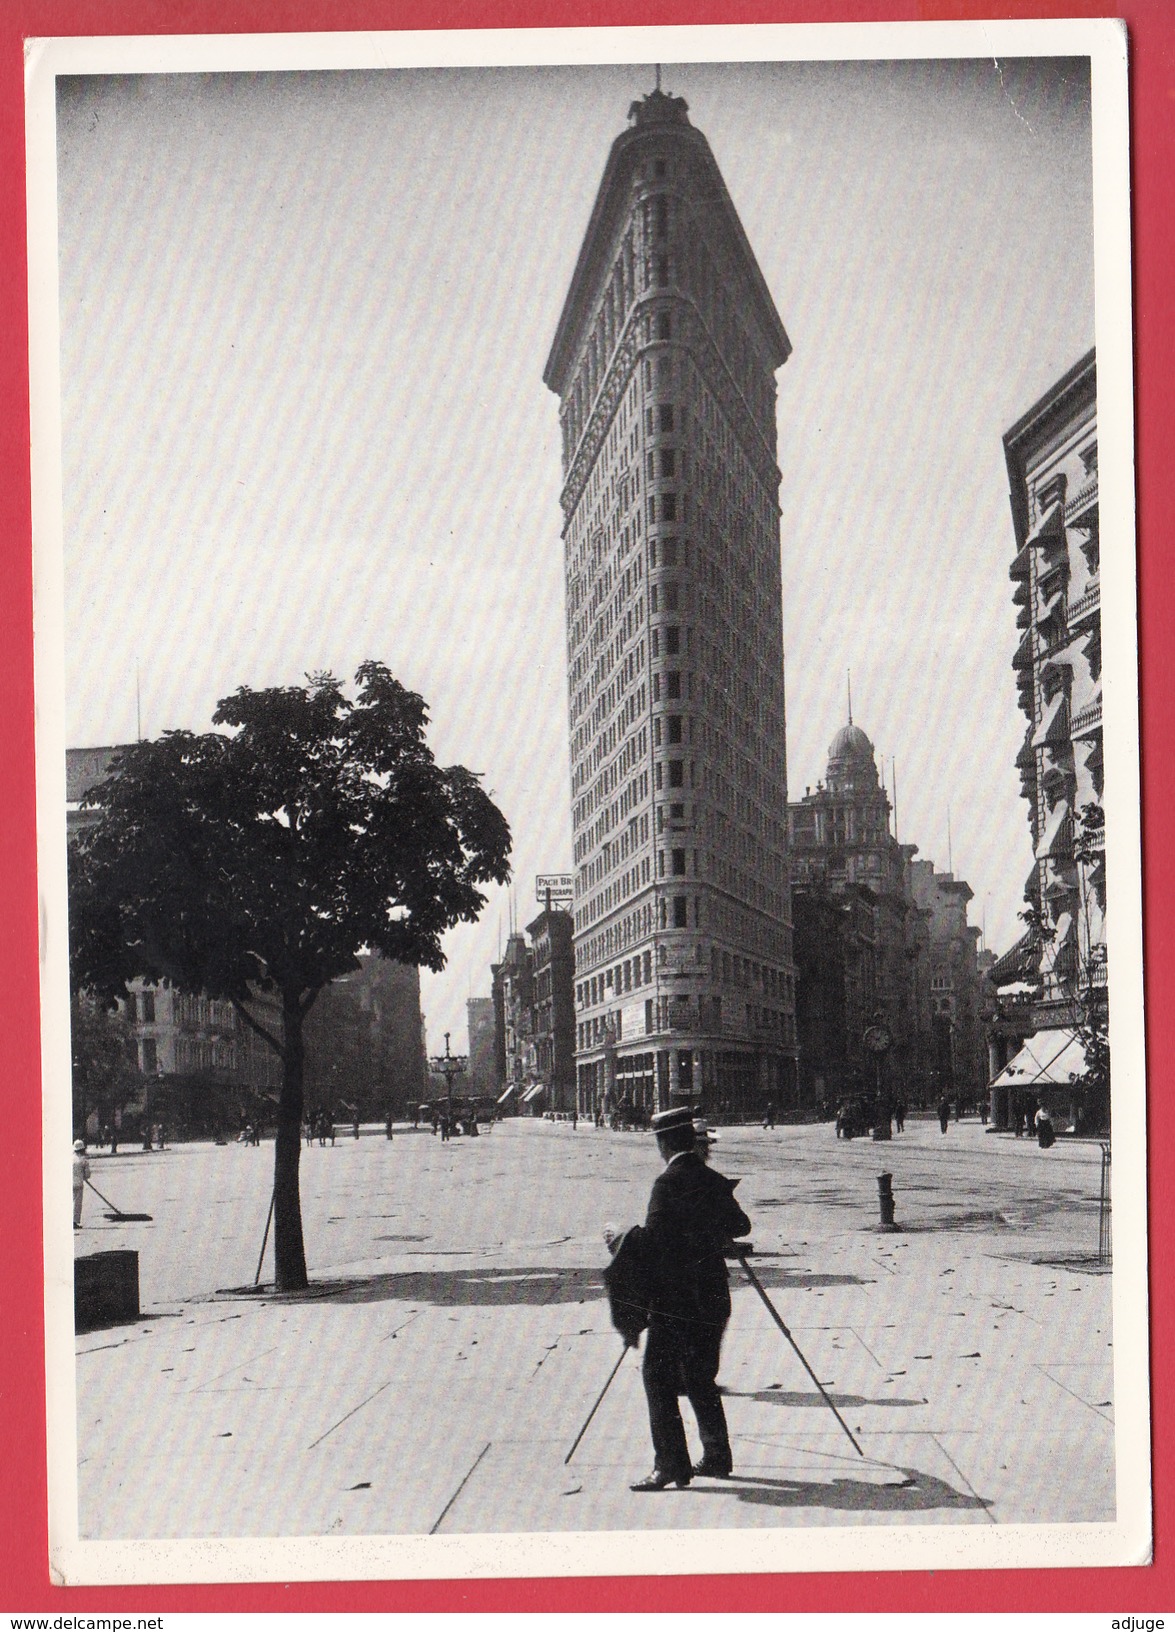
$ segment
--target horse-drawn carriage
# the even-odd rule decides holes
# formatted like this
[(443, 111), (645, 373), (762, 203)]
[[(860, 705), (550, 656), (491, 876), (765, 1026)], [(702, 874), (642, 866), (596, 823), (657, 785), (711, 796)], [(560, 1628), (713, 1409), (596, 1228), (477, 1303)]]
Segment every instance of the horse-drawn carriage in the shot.
[(432, 1125), (434, 1132), (439, 1128), (443, 1119), (447, 1120), (450, 1136), (459, 1134), (475, 1137), (482, 1131), (487, 1131), (494, 1117), (489, 1102), (480, 1099), (454, 1096), (451, 1102), (447, 1097), (419, 1107), (419, 1117), (421, 1121)]
[(836, 1134), (838, 1138), (849, 1139), (868, 1136), (873, 1128), (877, 1119), (875, 1095), (865, 1092), (859, 1092), (847, 1096), (841, 1101), (836, 1114)]

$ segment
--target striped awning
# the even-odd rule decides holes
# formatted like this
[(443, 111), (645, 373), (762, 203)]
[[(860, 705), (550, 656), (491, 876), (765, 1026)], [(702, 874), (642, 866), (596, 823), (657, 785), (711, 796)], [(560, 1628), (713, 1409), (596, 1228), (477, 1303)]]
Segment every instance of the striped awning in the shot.
[(521, 1103), (526, 1104), (530, 1103), (547, 1091), (545, 1085), (540, 1083), (534, 1085), (522, 1094)]
[(1069, 1030), (1053, 1030), (1039, 1033), (1027, 1040), (1015, 1056), (992, 1081), (991, 1086), (1030, 1088), (1036, 1086), (1067, 1084), (1086, 1070), (1084, 1046), (1077, 1034)]

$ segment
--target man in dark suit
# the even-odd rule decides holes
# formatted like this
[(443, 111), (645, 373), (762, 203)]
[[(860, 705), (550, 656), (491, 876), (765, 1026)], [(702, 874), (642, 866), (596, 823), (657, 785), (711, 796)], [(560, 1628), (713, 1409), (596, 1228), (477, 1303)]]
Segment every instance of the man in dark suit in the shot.
[[(716, 1382), (722, 1337), (732, 1309), (723, 1247), (732, 1239), (749, 1234), (751, 1223), (733, 1197), (735, 1183), (707, 1166), (697, 1151), (692, 1112), (682, 1107), (655, 1116), (651, 1123), (665, 1167), (653, 1186), (641, 1244), (647, 1277), (648, 1325), (643, 1370), (655, 1459), (653, 1473), (630, 1488), (640, 1491), (660, 1491), (670, 1484), (687, 1485), (693, 1475), (729, 1477), (732, 1459), (722, 1402)], [(696, 1416), (703, 1449), (702, 1459), (692, 1468), (678, 1401), (684, 1391)]]

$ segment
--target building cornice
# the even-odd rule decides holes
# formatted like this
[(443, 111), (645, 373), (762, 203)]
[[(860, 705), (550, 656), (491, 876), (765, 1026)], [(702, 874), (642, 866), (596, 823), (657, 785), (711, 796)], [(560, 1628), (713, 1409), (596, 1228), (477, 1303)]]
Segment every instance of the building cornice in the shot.
[(724, 247), (735, 264), (746, 291), (754, 304), (764, 333), (773, 343), (775, 369), (783, 365), (792, 347), (709, 145), (700, 131), (683, 119), (674, 122), (638, 123), (620, 134), (613, 142), (545, 368), (544, 383), (559, 396), (564, 397), (586, 326), (590, 321), (597, 292), (614, 255), (618, 224), (630, 209), (635, 166), (642, 149), (665, 151), (668, 144), (680, 146), (701, 172), (700, 195), (715, 206), (727, 240)]
[(1082, 403), (1089, 402), (1096, 412), (1096, 347), (1083, 357), (1005, 433), (1003, 440), (1009, 482), (1017, 549), (1023, 547), (1029, 528), (1027, 474), (1030, 452), (1058, 430), (1072, 424)]

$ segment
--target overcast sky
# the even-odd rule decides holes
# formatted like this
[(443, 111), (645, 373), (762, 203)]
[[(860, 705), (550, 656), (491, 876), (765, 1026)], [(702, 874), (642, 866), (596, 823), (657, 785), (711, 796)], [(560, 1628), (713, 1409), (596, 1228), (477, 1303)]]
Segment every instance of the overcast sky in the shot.
[[(540, 377), (610, 145), (652, 71), (613, 67), (106, 79), (62, 82), (59, 128), (68, 735), (74, 746), (132, 739), (139, 669), (143, 735), (176, 726), (207, 730), (216, 700), (241, 685), (288, 684), (324, 667), (346, 676), (374, 656), (429, 701), (436, 756), (480, 770), (515, 831), (516, 916), (523, 926), (535, 913), (534, 874), (571, 868), (557, 404)], [(684, 96), (712, 147), (795, 349), (778, 378), (789, 783), (793, 799), (824, 774), (828, 742), (846, 717), (845, 670), (852, 668), (854, 719), (897, 765), (900, 835), (945, 869), (949, 805), (955, 870), (976, 891), (971, 914), (997, 952), (1011, 943), (1032, 851), (1014, 758), (1024, 733), (1009, 663), (1016, 641), (1003, 432), (1094, 342), (1089, 78), (1085, 63), (668, 65), (665, 87)], [(510, 910), (500, 890), (479, 924), (450, 934), (446, 973), (422, 978), (430, 1048), (465, 1048), (465, 997), (489, 992), (489, 968)]]

